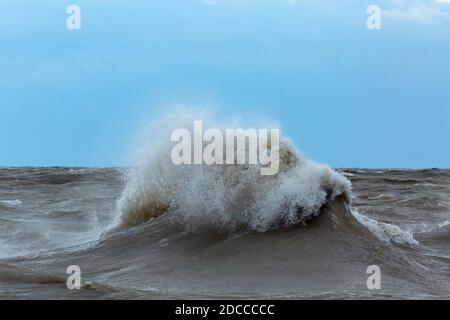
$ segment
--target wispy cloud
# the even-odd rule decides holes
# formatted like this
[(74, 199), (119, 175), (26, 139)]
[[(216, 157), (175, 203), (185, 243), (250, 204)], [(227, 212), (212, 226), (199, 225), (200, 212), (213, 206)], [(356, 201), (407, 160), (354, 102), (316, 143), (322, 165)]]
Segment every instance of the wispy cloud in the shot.
[(382, 11), (382, 16), (387, 18), (405, 21), (410, 21), (425, 24), (433, 24), (444, 19), (448, 18), (449, 15), (447, 11), (442, 9), (442, 7), (438, 4), (450, 4), (450, 0), (434, 0), (434, 2), (426, 1), (391, 0), (390, 1), (390, 7)]

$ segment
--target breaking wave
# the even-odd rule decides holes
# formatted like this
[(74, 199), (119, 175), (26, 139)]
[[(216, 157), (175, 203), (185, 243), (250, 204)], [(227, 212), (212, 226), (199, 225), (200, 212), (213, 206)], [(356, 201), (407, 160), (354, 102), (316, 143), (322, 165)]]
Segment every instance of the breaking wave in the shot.
[[(305, 223), (320, 214), (327, 203), (339, 197), (344, 201), (349, 209), (347, 215), (353, 217), (382, 241), (413, 244), (417, 243), (412, 234), (404, 231), (396, 226), (378, 222), (362, 215), (355, 210), (351, 212), (351, 183), (344, 175), (325, 165), (304, 158), (288, 138), (280, 136), (280, 166), (278, 175), (264, 176), (260, 174), (261, 165), (174, 165), (170, 157), (171, 148), (170, 133), (177, 128), (192, 128), (194, 117), (184, 116), (182, 120), (174, 121), (181, 114), (198, 114), (198, 112), (177, 112), (177, 117), (164, 117), (153, 122), (150, 127), (150, 139), (145, 139), (143, 145), (128, 172), (126, 186), (118, 202), (119, 218), (116, 225), (120, 228), (135, 226), (166, 213), (171, 220), (191, 230), (201, 227), (213, 227), (225, 232), (242, 231), (252, 231), (263, 232), (280, 227)], [(213, 121), (203, 121), (205, 128), (225, 128), (216, 125)]]
[(412, 232), (402, 230), (402, 229), (397, 226), (391, 224), (380, 222), (376, 220), (363, 215), (355, 209), (351, 210), (352, 215), (356, 218), (358, 222), (366, 227), (370, 231), (380, 240), (386, 242), (392, 242), (402, 244), (418, 245), (418, 241), (414, 239)]
[(170, 156), (172, 144), (170, 140), (170, 131), (177, 128), (192, 127), (192, 122), (186, 120), (179, 122), (167, 121), (152, 123), (153, 132), (159, 133), (140, 152), (137, 165), (132, 167), (128, 173), (127, 185), (119, 202), (120, 218), (120, 226), (133, 226), (164, 213), (170, 213), (173, 219), (190, 228), (202, 226), (214, 226), (227, 231), (242, 229), (257, 231), (265, 231), (283, 225), (289, 225), (301, 223), (319, 214), (321, 207), (328, 201), (342, 195), (350, 202), (351, 184), (346, 178), (329, 167), (303, 158), (288, 139), (280, 137), (280, 166), (278, 175), (264, 176), (260, 174), (261, 165), (173, 165)]

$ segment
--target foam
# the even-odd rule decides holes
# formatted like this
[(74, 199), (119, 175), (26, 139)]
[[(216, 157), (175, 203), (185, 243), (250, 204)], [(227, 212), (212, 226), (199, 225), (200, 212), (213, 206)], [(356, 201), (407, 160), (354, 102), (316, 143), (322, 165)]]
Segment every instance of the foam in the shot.
[(21, 201), (16, 199), (17, 200), (0, 200), (0, 205), (1, 205), (12, 208), (17, 207), (23, 206)]
[(390, 242), (402, 244), (406, 244), (415, 245), (419, 243), (418, 241), (414, 239), (412, 232), (402, 230), (402, 229), (395, 225), (390, 224), (377, 221), (366, 216), (358, 212), (356, 209), (352, 208), (351, 211), (352, 215), (356, 218), (359, 223), (363, 225), (371, 232), (380, 240), (386, 242)]
[[(195, 228), (201, 226), (214, 226), (224, 230), (246, 229), (256, 231), (265, 231), (283, 225), (297, 224), (319, 214), (321, 208), (327, 200), (343, 195), (350, 203), (351, 184), (343, 175), (333, 170), (329, 166), (304, 159), (296, 149), (290, 140), (284, 137), (280, 138), (280, 172), (275, 176), (260, 176), (260, 165), (173, 165), (169, 156), (172, 145), (170, 141), (170, 131), (179, 128), (191, 128), (194, 120), (200, 120), (195, 117), (185, 116), (191, 114), (200, 114), (182, 110), (172, 117), (167, 115), (153, 122), (150, 128), (150, 140), (144, 137), (144, 142), (127, 175), (127, 184), (118, 204), (120, 214), (119, 225), (125, 227), (136, 225), (165, 213), (170, 213), (173, 219), (189, 228)], [(210, 121), (201, 119), (206, 127), (225, 128)]]

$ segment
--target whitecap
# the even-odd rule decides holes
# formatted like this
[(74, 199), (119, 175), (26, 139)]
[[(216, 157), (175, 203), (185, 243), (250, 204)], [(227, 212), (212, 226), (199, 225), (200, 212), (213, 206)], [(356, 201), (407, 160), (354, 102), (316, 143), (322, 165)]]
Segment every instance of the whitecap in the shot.
[(390, 242), (402, 244), (406, 244), (415, 245), (420, 244), (413, 236), (412, 232), (403, 230), (396, 225), (380, 222), (374, 219), (368, 217), (358, 212), (356, 209), (352, 208), (351, 212), (358, 222), (364, 226), (376, 236), (380, 240), (386, 242)]
[(16, 207), (20, 207), (22, 206), (22, 202), (21, 201), (16, 199), (17, 200), (0, 200), (0, 205), (4, 205), (3, 206), (12, 208)]

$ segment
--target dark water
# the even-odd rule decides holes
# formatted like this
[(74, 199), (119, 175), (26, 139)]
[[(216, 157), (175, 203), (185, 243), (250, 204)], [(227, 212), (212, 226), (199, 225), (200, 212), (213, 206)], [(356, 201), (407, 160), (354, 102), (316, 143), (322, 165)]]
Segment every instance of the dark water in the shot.
[[(122, 169), (36, 168), (2, 168), (0, 172), (0, 299), (49, 298), (77, 299), (82, 298), (148, 298), (153, 299), (176, 298), (336, 298), (346, 299), (367, 298), (450, 298), (450, 170), (368, 170), (350, 169), (340, 170), (352, 181), (352, 207), (341, 198), (328, 202), (317, 217), (307, 223), (264, 232), (223, 233), (206, 227), (188, 231), (182, 225), (173, 223), (168, 213), (134, 227), (110, 230), (120, 215), (115, 205), (125, 185)], [(77, 264), (82, 270), (82, 287), (79, 291), (66, 289), (66, 267)], [(381, 272), (381, 290), (369, 290), (366, 286), (368, 265), (379, 265)]]

